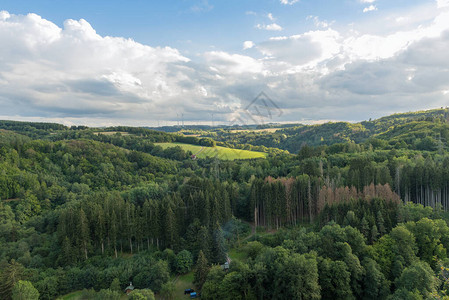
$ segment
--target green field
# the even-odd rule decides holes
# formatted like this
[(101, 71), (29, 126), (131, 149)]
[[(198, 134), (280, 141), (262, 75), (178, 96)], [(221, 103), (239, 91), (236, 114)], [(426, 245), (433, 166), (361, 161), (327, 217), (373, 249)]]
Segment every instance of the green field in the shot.
[[(83, 296), (83, 291), (76, 291), (66, 295), (58, 297), (56, 300), (88, 300), (84, 297)], [(120, 299), (124, 300), (129, 298), (124, 292)]]
[(214, 157), (224, 160), (249, 159), (264, 158), (268, 155), (266, 153), (244, 150), (228, 148), (219, 146), (213, 147), (205, 147), (196, 145), (179, 143), (155, 143), (165, 149), (171, 147), (179, 146), (186, 151), (190, 151), (194, 154), (199, 158)]
[(175, 283), (176, 290), (175, 291), (174, 297), (173, 299), (175, 300), (190, 299), (190, 295), (184, 295), (184, 290), (190, 288), (196, 289), (193, 283), (194, 278), (193, 277), (193, 272), (191, 272), (186, 274), (179, 276)]

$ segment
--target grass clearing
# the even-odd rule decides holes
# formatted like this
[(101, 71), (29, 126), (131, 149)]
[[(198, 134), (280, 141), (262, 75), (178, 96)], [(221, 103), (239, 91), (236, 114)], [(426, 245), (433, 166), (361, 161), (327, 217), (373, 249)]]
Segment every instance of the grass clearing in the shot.
[(234, 130), (230, 130), (231, 133), (248, 132), (266, 132), (273, 133), (279, 130), (284, 129), (282, 128), (266, 128), (264, 129), (244, 129)]
[(234, 261), (245, 262), (247, 259), (248, 258), (246, 253), (240, 248), (232, 248), (228, 253), (228, 254), (232, 261)]
[[(175, 283), (175, 291), (173, 299), (175, 300), (179, 300), (190, 299), (190, 295), (184, 295), (185, 288), (186, 289), (192, 288), (195, 289), (193, 282), (194, 278), (193, 271), (189, 272), (189, 273), (182, 275), (179, 276)], [(155, 299), (160, 300), (164, 299), (159, 295), (155, 295)]]
[[(88, 300), (84, 297), (83, 296), (83, 291), (77, 291), (58, 297), (57, 300)], [(124, 292), (123, 295), (119, 298), (122, 300), (128, 299), (129, 298)]]
[(63, 296), (57, 299), (68, 300), (78, 300), (82, 299), (82, 291), (75, 291), (77, 292), (73, 292)]
[(267, 153), (245, 150), (228, 148), (219, 146), (213, 147), (205, 147), (196, 145), (179, 143), (155, 143), (165, 149), (171, 147), (179, 146), (186, 151), (190, 151), (194, 154), (199, 158), (216, 157), (223, 160), (251, 159), (260, 158), (266, 158)]

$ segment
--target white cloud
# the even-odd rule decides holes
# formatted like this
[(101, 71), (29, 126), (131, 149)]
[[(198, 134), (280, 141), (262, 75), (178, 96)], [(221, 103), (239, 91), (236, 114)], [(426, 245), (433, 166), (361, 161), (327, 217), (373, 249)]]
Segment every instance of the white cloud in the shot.
[(437, 4), (438, 8), (449, 7), (449, 0), (436, 0), (437, 2)]
[(360, 0), (361, 3), (373, 3), (377, 0)]
[(273, 23), (268, 25), (264, 28), (267, 30), (274, 31), (280, 31), (284, 29), (279, 25), (275, 23)]
[(268, 13), (267, 16), (269, 20), (274, 21), (275, 21), (275, 19), (272, 14), (273, 13)]
[[(234, 115), (261, 91), (265, 91), (284, 110), (283, 119), (274, 121), (355, 119), (359, 120), (383, 115), (390, 112), (446, 106), (449, 87), (449, 63), (447, 59), (449, 44), (449, 12), (441, 8), (431, 16), (417, 20), (407, 13), (390, 17), (391, 23), (397, 24), (397, 19), (403, 17), (406, 24), (393, 31), (370, 31), (356, 25), (350, 30), (332, 28), (332, 23), (314, 30), (293, 35), (275, 36), (263, 42), (244, 41), (243, 48), (245, 55), (220, 51), (208, 51), (190, 59), (171, 47), (150, 47), (125, 38), (100, 36), (86, 20), (67, 20), (62, 28), (34, 14), (22, 16), (0, 11), (0, 117), (27, 120), (50, 120), (74, 124), (107, 125), (118, 124), (141, 125), (156, 125), (158, 120), (176, 120), (176, 113), (183, 112), (186, 120), (202, 120), (212, 112), (216, 114), (216, 120), (224, 120)], [(348, 107), (357, 108), (357, 117)], [(322, 21), (311, 17), (314, 22)]]
[(338, 32), (329, 29), (324, 31), (312, 31), (299, 35), (295, 35), (287, 37), (275, 37), (265, 42), (260, 43), (257, 47), (261, 52), (264, 55), (277, 63), (281, 63), (284, 67), (284, 71), (289, 72), (306, 68), (316, 67), (318, 63), (331, 58), (335, 55), (339, 53), (341, 46), (341, 37)]
[(258, 29), (266, 30), (271, 31), (281, 31), (284, 29), (281, 26), (275, 23), (271, 23), (273, 24), (264, 25), (266, 24), (257, 24), (256, 27)]
[(281, 3), (285, 5), (292, 5), (300, 1), (298, 0), (280, 0)]
[(364, 8), (363, 11), (364, 13), (372, 11), (376, 11), (377, 9), (378, 8), (374, 5), (370, 5), (370, 6)]
[(145, 104), (154, 104), (183, 94), (178, 85), (183, 78), (176, 70), (189, 61), (175, 49), (145, 46), (132, 40), (98, 35), (86, 20), (66, 20), (63, 29), (33, 13), (25, 16), (12, 15), (7, 18), (3, 12), (0, 21), (0, 43), (9, 47), (0, 47), (0, 57), (8, 59), (0, 61), (0, 101), (4, 112), (12, 112), (22, 105), (30, 111), (37, 111), (48, 116), (74, 114), (112, 114), (121, 113), (124, 109), (130, 113), (141, 110)]
[(230, 54), (225, 52), (219, 51), (213, 51), (204, 53), (204, 57), (208, 65), (211, 66), (221, 74), (231, 73), (232, 74), (254, 73), (258, 73), (262, 72), (263, 66), (259, 61), (248, 56), (241, 55), (235, 54)]
[(253, 48), (255, 45), (253, 41), (245, 41), (243, 44), (243, 50), (245, 50)]
[(190, 9), (191, 11), (196, 13), (207, 12), (213, 9), (213, 5), (209, 4), (208, 0), (202, 0), (197, 3), (198, 4), (193, 5)]
[(334, 22), (330, 23), (326, 22), (328, 21), (319, 20), (321, 19), (317, 16), (310, 15), (308, 16), (307, 16), (306, 20), (313, 20), (315, 26), (318, 27), (323, 28), (327, 28)]

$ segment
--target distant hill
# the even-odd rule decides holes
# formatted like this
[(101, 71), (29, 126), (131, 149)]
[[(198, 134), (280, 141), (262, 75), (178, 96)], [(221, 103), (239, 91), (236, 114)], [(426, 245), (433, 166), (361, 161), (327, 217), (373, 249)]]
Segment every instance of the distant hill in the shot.
[(431, 110), (393, 114), (374, 120), (363, 121), (358, 123), (342, 122), (332, 122), (316, 125), (290, 124), (272, 124), (240, 126), (210, 126), (204, 125), (170, 126), (147, 128), (122, 126), (103, 128), (91, 128), (84, 126), (67, 127), (61, 124), (8, 121), (0, 121), (0, 129), (13, 131), (34, 138), (46, 138), (54, 141), (75, 138), (85, 138), (107, 142), (141, 151), (143, 145), (137, 146), (143, 140), (149, 143), (168, 143), (177, 142), (202, 146), (214, 146), (216, 141), (220, 146), (271, 153), (279, 153), (278, 149), (285, 150), (296, 154), (303, 145), (316, 146), (321, 146), (352, 142), (363, 143), (370, 140), (374, 143), (385, 143), (393, 147), (406, 148), (420, 150), (434, 150), (440, 147), (448, 147), (449, 131), (449, 109), (440, 108)]
[(279, 129), (275, 131), (238, 131), (227, 128), (204, 133), (199, 136), (207, 136), (219, 141), (234, 145), (245, 144), (277, 148), (287, 150), (292, 153), (297, 153), (302, 146), (306, 144), (310, 146), (330, 145), (349, 142), (362, 143), (370, 139), (377, 139), (386, 141), (392, 145), (404, 142), (403, 148), (406, 147), (419, 150), (422, 146), (416, 146), (426, 137), (431, 140), (431, 144), (442, 143), (447, 147), (447, 138), (449, 138), (449, 129), (448, 120), (449, 114), (447, 109), (435, 109), (433, 110), (402, 113), (384, 117), (374, 120), (365, 121), (357, 123), (341, 122), (332, 122), (316, 125), (295, 125)]

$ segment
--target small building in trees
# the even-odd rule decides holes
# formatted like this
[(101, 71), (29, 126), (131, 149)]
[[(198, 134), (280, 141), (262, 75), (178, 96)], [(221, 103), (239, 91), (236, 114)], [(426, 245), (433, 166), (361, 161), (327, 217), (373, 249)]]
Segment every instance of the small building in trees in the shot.
[(227, 261), (222, 265), (221, 266), (224, 271), (228, 271), (229, 269), (229, 262)]
[(131, 281), (129, 286), (125, 288), (125, 292), (128, 296), (134, 289), (134, 285), (133, 287), (132, 283)]

